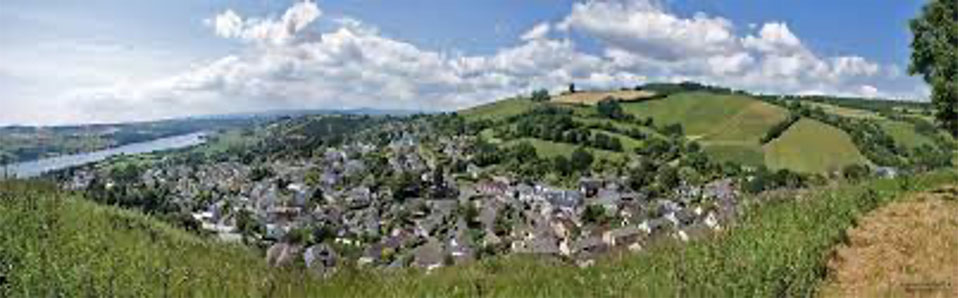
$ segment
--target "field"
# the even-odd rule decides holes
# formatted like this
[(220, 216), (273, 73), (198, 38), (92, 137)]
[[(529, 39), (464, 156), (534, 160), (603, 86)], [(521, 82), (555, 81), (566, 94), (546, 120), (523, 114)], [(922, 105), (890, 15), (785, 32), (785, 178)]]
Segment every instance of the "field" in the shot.
[(676, 94), (661, 100), (624, 104), (624, 109), (629, 113), (642, 117), (652, 117), (657, 125), (665, 125), (675, 123), (682, 124), (687, 135), (700, 142), (713, 157), (721, 161), (732, 161), (754, 166), (761, 165), (763, 159), (760, 138), (774, 125), (786, 119), (788, 114), (784, 109), (745, 96), (731, 95), (721, 95), (697, 92)]
[(473, 107), (461, 111), (458, 113), (470, 120), (486, 119), (495, 120), (503, 119), (512, 116), (518, 115), (533, 108), (537, 103), (525, 98), (511, 98)]
[(882, 118), (880, 115), (872, 111), (867, 110), (850, 108), (838, 106), (830, 104), (814, 102), (809, 101), (805, 103), (812, 107), (819, 107), (823, 109), (826, 113), (833, 114), (845, 117), (863, 119), (878, 119)]
[(761, 146), (757, 145), (748, 145), (734, 144), (726, 145), (714, 143), (711, 143), (703, 147), (704, 151), (711, 156), (719, 160), (733, 162), (743, 165), (755, 167), (760, 166), (765, 164), (765, 154)]
[(825, 173), (840, 170), (845, 166), (852, 164), (868, 164), (867, 160), (859, 151), (848, 135), (843, 131), (815, 120), (803, 119), (793, 125), (780, 137), (765, 145), (765, 157), (766, 165), (772, 169), (780, 169), (785, 168), (795, 171), (809, 173)]
[[(571, 144), (555, 142), (532, 138), (520, 138), (506, 143), (506, 146), (510, 146), (524, 142), (529, 142), (532, 146), (536, 148), (536, 152), (539, 157), (551, 158), (559, 155), (567, 157), (571, 157), (572, 152), (576, 150), (579, 146)], [(587, 149), (597, 158), (605, 158), (611, 160), (620, 160), (625, 156), (621, 153), (591, 148)], [(627, 147), (626, 143), (623, 139), (623, 147)]]
[(635, 101), (647, 99), (655, 97), (656, 93), (648, 91), (637, 90), (622, 90), (618, 91), (584, 91), (573, 93), (566, 93), (552, 98), (552, 102), (567, 104), (579, 104), (592, 106), (606, 98), (611, 97), (623, 102)]
[(881, 121), (880, 124), (883, 130), (887, 132), (895, 141), (898, 144), (904, 145), (910, 148), (918, 147), (925, 144), (935, 146), (934, 141), (930, 138), (915, 131), (915, 126), (911, 123), (899, 121), (888, 120), (886, 121)]

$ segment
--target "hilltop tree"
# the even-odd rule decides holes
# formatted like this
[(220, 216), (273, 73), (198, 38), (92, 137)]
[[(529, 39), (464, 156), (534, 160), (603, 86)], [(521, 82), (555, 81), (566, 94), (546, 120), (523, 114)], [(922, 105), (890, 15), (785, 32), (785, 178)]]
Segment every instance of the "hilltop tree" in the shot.
[(545, 89), (542, 89), (532, 92), (531, 96), (531, 100), (537, 102), (542, 102), (549, 101), (550, 97), (549, 92)]
[(913, 50), (909, 72), (914, 75), (921, 74), (924, 80), (932, 86), (932, 101), (936, 109), (936, 117), (941, 126), (954, 136), (958, 137), (958, 1), (950, 0), (933, 0), (923, 8), (921, 15), (911, 21), (910, 27), (914, 37), (911, 46)]

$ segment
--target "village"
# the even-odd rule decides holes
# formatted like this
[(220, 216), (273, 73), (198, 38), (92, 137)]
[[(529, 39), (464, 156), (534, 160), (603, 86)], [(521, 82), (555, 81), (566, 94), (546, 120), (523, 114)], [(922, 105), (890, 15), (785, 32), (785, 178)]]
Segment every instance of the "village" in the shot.
[[(564, 187), (516, 178), (508, 173), (494, 172), (471, 163), (458, 172), (441, 160), (470, 160), (469, 142), (457, 136), (433, 137), (437, 150), (425, 150), (418, 133), (406, 133), (383, 146), (358, 141), (330, 148), (311, 158), (272, 160), (255, 166), (234, 161), (198, 163), (157, 163), (125, 182), (113, 172), (90, 168), (77, 170), (64, 183), (67, 189), (87, 190), (98, 186), (107, 190), (123, 183), (161, 190), (181, 209), (187, 209), (200, 230), (223, 241), (248, 243), (266, 248), (266, 261), (277, 267), (299, 262), (324, 275), (345, 264), (391, 268), (412, 266), (429, 269), (463, 263), (495, 255), (526, 254), (553, 256), (587, 267), (598, 255), (617, 250), (638, 251), (656, 239), (687, 240), (718, 230), (735, 214), (739, 194), (734, 179), (721, 179), (699, 186), (683, 184), (666, 195), (651, 197), (648, 192), (628, 188), (626, 177), (586, 176), (573, 185)], [(399, 179), (385, 178), (382, 172), (390, 172)]]

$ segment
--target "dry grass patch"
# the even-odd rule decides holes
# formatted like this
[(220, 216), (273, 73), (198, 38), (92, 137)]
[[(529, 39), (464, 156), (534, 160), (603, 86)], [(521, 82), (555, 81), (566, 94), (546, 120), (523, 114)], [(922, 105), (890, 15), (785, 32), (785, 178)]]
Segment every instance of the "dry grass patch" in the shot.
[(894, 203), (874, 211), (862, 218), (858, 227), (849, 230), (847, 244), (838, 247), (829, 263), (829, 277), (822, 293), (828, 297), (958, 297), (958, 187), (952, 186), (916, 196), (905, 201)]
[(585, 91), (573, 93), (567, 93), (553, 97), (552, 101), (554, 102), (566, 104), (577, 104), (594, 105), (606, 98), (611, 97), (623, 102), (636, 101), (652, 98), (656, 96), (656, 93), (650, 91), (638, 90), (620, 90), (618, 91)]

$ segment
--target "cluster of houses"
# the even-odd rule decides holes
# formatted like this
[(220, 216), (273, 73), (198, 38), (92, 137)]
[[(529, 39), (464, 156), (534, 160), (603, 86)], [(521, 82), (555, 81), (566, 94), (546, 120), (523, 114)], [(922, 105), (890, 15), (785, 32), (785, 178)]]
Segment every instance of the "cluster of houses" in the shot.
[[(436, 172), (439, 154), (452, 158), (468, 158), (466, 145), (453, 137), (439, 139), (428, 155), (416, 136), (404, 135), (385, 146), (357, 143), (328, 150), (310, 158), (271, 161), (253, 166), (231, 161), (194, 164), (161, 164), (141, 172), (139, 182), (148, 187), (169, 189), (169, 199), (186, 207), (203, 228), (224, 241), (247, 241), (267, 246), (267, 262), (278, 266), (300, 262), (317, 272), (328, 273), (344, 262), (354, 262), (364, 266), (436, 268), (500, 254), (532, 254), (557, 256), (586, 264), (600, 254), (615, 250), (639, 250), (658, 239), (676, 239), (683, 241), (722, 228), (722, 223), (734, 215), (738, 191), (732, 180), (718, 180), (703, 186), (682, 186), (666, 197), (652, 197), (629, 188), (623, 177), (600, 177), (581, 179), (576, 189), (516, 181), (505, 176), (483, 176), (479, 179), (459, 179), (451, 173)], [(427, 189), (448, 189), (439, 197), (425, 195), (397, 200), (388, 184), (369, 174), (372, 166), (384, 166), (394, 173), (412, 172)], [(88, 170), (75, 172), (65, 183), (68, 188), (84, 189), (96, 175), (108, 179), (108, 174)], [(371, 154), (385, 156), (385, 165), (372, 165), (365, 157)], [(246, 214), (256, 228), (243, 231), (242, 214)], [(601, 210), (602, 221), (586, 218), (585, 213)], [(271, 175), (254, 180), (256, 169), (266, 168)], [(470, 163), (466, 172), (473, 173), (482, 170)], [(443, 185), (434, 185), (436, 175), (444, 176)]]

